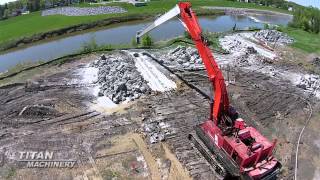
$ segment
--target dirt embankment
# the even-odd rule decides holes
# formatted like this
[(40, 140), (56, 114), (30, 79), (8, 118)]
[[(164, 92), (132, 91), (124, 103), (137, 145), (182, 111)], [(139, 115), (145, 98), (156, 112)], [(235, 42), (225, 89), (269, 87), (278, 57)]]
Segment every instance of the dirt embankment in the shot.
[(141, 14), (141, 15), (132, 16), (124, 17), (119, 17), (110, 19), (110, 18), (92, 22), (81, 24), (76, 25), (63, 28), (57, 30), (53, 30), (48, 32), (40, 33), (33, 35), (29, 37), (23, 37), (19, 39), (8, 42), (1, 45), (0, 46), (0, 51), (2, 51), (17, 47), (24, 46), (22, 45), (33, 43), (38, 41), (47, 39), (67, 34), (70, 34), (76, 32), (90, 29), (98, 27), (106, 26), (123, 22), (133, 21), (138, 20), (142, 20), (146, 19), (151, 16)]

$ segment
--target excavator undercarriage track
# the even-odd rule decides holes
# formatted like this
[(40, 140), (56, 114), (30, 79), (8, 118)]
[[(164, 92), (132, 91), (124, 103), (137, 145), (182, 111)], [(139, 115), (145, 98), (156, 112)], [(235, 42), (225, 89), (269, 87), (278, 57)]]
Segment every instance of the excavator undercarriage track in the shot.
[(204, 143), (199, 139), (196, 131), (194, 131), (188, 135), (188, 138), (192, 143), (194, 147), (194, 148), (198, 149), (198, 150), (203, 156), (211, 166), (213, 170), (216, 174), (218, 179), (224, 179), (226, 178), (228, 173), (225, 169), (217, 159), (216, 155), (211, 153)]

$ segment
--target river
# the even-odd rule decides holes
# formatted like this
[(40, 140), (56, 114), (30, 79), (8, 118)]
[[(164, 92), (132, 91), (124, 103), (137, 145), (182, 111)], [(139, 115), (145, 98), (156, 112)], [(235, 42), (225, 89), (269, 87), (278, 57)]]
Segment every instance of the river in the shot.
[[(20, 63), (43, 61), (47, 61), (66, 55), (78, 52), (82, 49), (84, 43), (88, 42), (94, 38), (98, 45), (113, 44), (123, 44), (130, 43), (135, 36), (135, 33), (148, 25), (150, 21), (137, 22), (123, 23), (116, 26), (107, 27), (106, 29), (101, 29), (84, 33), (47, 41), (43, 41), (39, 43), (32, 44), (24, 48), (8, 51), (0, 54), (0, 72), (3, 72), (12, 67)], [(218, 32), (223, 32), (231, 30), (236, 23), (236, 28), (243, 30), (253, 27), (263, 28), (265, 23), (281, 25), (287, 25), (291, 18), (286, 16), (276, 17), (278, 16), (257, 15), (248, 17), (243, 15), (225, 15), (221, 16), (213, 16), (199, 17), (199, 23), (201, 24), (203, 31)], [(178, 19), (173, 19), (154, 30), (150, 33), (155, 41), (170, 39), (182, 35), (185, 30)]]

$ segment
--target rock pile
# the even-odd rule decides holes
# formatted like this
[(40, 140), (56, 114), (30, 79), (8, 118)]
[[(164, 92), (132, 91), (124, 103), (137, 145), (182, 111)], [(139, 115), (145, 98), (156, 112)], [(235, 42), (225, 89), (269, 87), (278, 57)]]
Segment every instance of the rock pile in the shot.
[(49, 9), (42, 11), (42, 16), (55, 15), (78, 16), (84, 16), (93, 15), (106, 14), (119, 13), (123, 13), (127, 12), (126, 10), (120, 7), (116, 6), (101, 6), (99, 7), (90, 7), (86, 8), (74, 7), (65, 7)]
[(320, 67), (320, 57), (317, 57), (313, 59), (312, 62), (313, 65)]
[(284, 33), (280, 32), (276, 30), (260, 30), (254, 34), (254, 37), (263, 41), (268, 42), (275, 42), (283, 44), (290, 44), (294, 42), (294, 39), (288, 36)]
[(162, 122), (154, 122), (150, 123), (144, 123), (142, 126), (143, 132), (149, 137), (149, 141), (151, 144), (156, 143), (162, 141), (164, 141), (167, 136), (171, 134), (175, 133), (174, 129), (170, 127), (170, 125), (166, 123)]
[[(220, 44), (224, 50), (230, 53), (231, 54), (229, 55), (234, 57), (230, 59), (238, 59), (249, 58), (248, 61), (249, 61), (253, 64), (258, 63), (260, 62), (256, 60), (259, 60), (267, 58), (271, 60), (276, 60), (277, 56), (274, 52), (270, 51), (269, 50), (259, 46), (249, 40), (253, 37), (254, 33), (236, 33), (238, 34), (229, 35), (219, 39)], [(249, 57), (247, 56), (250, 55)], [(237, 61), (240, 62), (242, 61)]]
[(305, 90), (314, 91), (318, 90), (318, 89), (320, 85), (320, 80), (319, 76), (314, 75), (310, 74), (306, 74), (306, 75), (301, 76), (300, 80), (298, 82), (297, 87), (301, 88)]
[(180, 69), (197, 69), (201, 67), (202, 68), (203, 66), (202, 61), (198, 53), (197, 49), (190, 47), (187, 48), (183, 46), (179, 46), (174, 49), (168, 52), (165, 58), (167, 60), (163, 62), (163, 63), (169, 66), (173, 66)]
[(99, 60), (94, 61), (90, 66), (95, 67), (99, 69), (98, 74), (98, 79), (96, 83), (99, 83), (100, 87), (100, 92), (99, 90), (98, 96), (105, 96), (112, 100), (114, 103), (118, 104), (125, 101), (127, 102), (139, 98), (143, 94), (150, 92), (151, 90), (147, 83), (137, 70), (135, 65), (133, 59), (129, 58), (126, 56), (108, 56), (102, 55)]

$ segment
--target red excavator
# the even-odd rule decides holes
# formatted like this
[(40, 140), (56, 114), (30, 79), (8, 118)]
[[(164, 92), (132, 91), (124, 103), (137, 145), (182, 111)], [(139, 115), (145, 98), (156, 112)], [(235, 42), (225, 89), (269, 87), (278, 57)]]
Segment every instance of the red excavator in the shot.
[(191, 4), (188, 2), (180, 2), (172, 9), (158, 18), (150, 25), (142, 31), (137, 32), (136, 38), (138, 43), (141, 36), (167, 21), (179, 15), (180, 20), (193, 40), (206, 69), (210, 81), (214, 89), (214, 99), (210, 104), (210, 114), (209, 119), (200, 124), (195, 127), (195, 132), (189, 134), (189, 138), (194, 145), (208, 161), (219, 176), (223, 178), (231, 177), (233, 179), (249, 179), (253, 180), (262, 179), (277, 179), (281, 165), (277, 159), (273, 155), (273, 151), (277, 140), (271, 142), (266, 138), (256, 129), (247, 125), (234, 108), (229, 105), (229, 100), (223, 75), (214, 58), (206, 40), (202, 35), (202, 31), (195, 14), (191, 9)]

